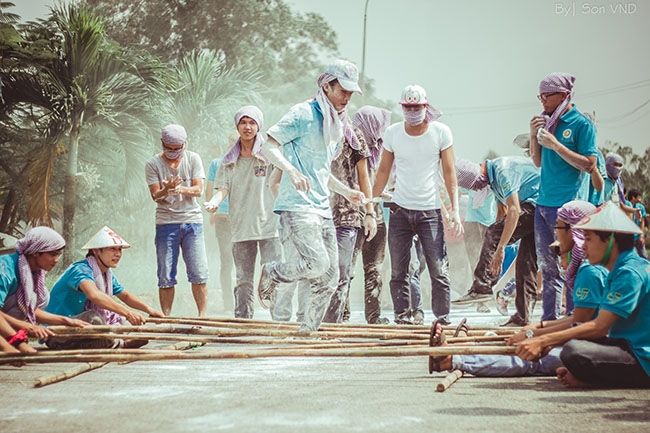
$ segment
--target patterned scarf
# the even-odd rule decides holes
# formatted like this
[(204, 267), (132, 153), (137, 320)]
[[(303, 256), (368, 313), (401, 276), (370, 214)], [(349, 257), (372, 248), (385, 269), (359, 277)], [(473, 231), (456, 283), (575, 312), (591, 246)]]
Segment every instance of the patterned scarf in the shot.
[(468, 160), (458, 159), (455, 164), (457, 177), (458, 186), (465, 189), (475, 191), (473, 202), (473, 208), (478, 208), (482, 206), (491, 190), (489, 183), (489, 177), (485, 174), (482, 173), (480, 164)]
[[(574, 244), (571, 251), (571, 262), (568, 266), (565, 275), (567, 288), (572, 291), (574, 287), (575, 279), (578, 270), (584, 259), (584, 234), (583, 230), (571, 228), (571, 233)], [(592, 203), (580, 200), (573, 200), (563, 205), (557, 212), (557, 218), (572, 227), (585, 217), (595, 212), (596, 208)]]
[(36, 324), (35, 311), (38, 305), (46, 299), (48, 295), (45, 286), (45, 271), (42, 269), (32, 271), (26, 256), (32, 255), (36, 253), (40, 253), (57, 251), (65, 247), (65, 240), (55, 231), (48, 227), (41, 226), (30, 229), (26, 234), (24, 238), (16, 241), (15, 248), (19, 255), (18, 260), (19, 286), (16, 295), (18, 307), (22, 312), (30, 323)]
[(566, 110), (570, 103), (573, 95), (573, 88), (575, 80), (575, 77), (566, 73), (553, 73), (544, 78), (539, 85), (539, 93), (542, 94), (546, 93), (563, 92), (568, 94), (566, 98), (559, 105), (552, 114), (543, 112), (542, 115), (546, 117), (547, 120), (544, 128), (548, 131), (553, 134), (557, 126), (559, 119)]
[[(102, 273), (98, 262), (94, 255), (90, 255), (86, 259), (92, 270), (95, 284), (100, 291), (111, 297), (113, 296), (113, 285), (112, 272), (110, 268), (106, 270), (106, 272)], [(97, 311), (105, 320), (109, 326), (116, 325), (122, 325), (125, 319), (124, 317), (116, 313), (98, 306), (89, 300), (87, 300), (85, 304), (85, 309)]]
[(381, 108), (370, 106), (362, 106), (354, 116), (352, 121), (352, 125), (361, 131), (368, 146), (371, 154), (368, 160), (369, 165), (371, 169), (376, 170), (380, 161), (380, 157), (383, 147), (383, 135), (386, 129), (390, 124), (391, 116), (391, 112)]

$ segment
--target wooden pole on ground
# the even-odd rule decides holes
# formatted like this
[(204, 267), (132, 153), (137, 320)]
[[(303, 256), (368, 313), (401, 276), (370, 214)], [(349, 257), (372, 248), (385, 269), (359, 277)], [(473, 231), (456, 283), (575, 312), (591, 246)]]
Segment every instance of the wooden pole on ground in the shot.
[[(34, 385), (35, 388), (39, 388), (71, 378), (92, 370), (101, 368), (110, 362), (89, 362), (84, 364), (51, 376), (42, 376), (35, 378), (36, 383)], [(160, 349), (161, 350), (184, 350), (200, 346), (200, 343), (182, 341), (177, 343)]]
[(74, 351), (48, 351), (43, 354), (27, 355), (0, 354), (0, 364), (27, 363), (78, 362), (110, 362), (133, 361), (175, 360), (232, 359), (270, 357), (398, 357), (407, 356), (441, 356), (465, 354), (470, 355), (513, 355), (515, 351), (515, 346), (468, 346), (449, 345), (440, 347), (390, 347), (368, 348), (324, 348), (312, 349), (290, 348), (275, 348), (231, 351), (219, 350), (203, 350), (187, 352), (165, 351), (158, 350), (148, 351), (140, 349), (102, 350)]
[(443, 380), (438, 383), (436, 388), (437, 392), (443, 392), (450, 387), (463, 376), (463, 372), (460, 370), (454, 370), (448, 374)]

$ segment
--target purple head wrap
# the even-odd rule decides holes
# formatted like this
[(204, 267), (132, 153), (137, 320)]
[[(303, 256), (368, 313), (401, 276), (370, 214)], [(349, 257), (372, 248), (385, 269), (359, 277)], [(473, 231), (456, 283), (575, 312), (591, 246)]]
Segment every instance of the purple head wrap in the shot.
[(567, 73), (552, 73), (544, 78), (540, 83), (539, 88), (539, 93), (541, 94), (545, 93), (564, 92), (568, 94), (562, 103), (557, 107), (553, 113), (541, 113), (547, 117), (545, 129), (551, 133), (554, 133), (559, 119), (569, 105), (573, 95), (573, 88), (575, 80), (575, 77)]
[[(253, 156), (261, 160), (265, 163), (269, 163), (261, 152), (261, 149), (264, 142), (261, 131), (263, 127), (263, 114), (259, 108), (253, 105), (249, 105), (241, 108), (236, 112), (234, 118), (236, 128), (243, 117), (248, 117), (254, 120), (258, 126), (258, 132), (256, 135), (252, 151)], [(241, 152), (241, 139), (239, 136), (236, 141), (223, 158), (222, 163), (227, 165), (235, 163), (239, 157)]]
[(368, 160), (371, 169), (376, 169), (379, 164), (381, 152), (383, 148), (383, 135), (386, 129), (390, 124), (391, 116), (391, 112), (381, 108), (370, 106), (362, 106), (354, 116), (352, 121), (352, 125), (361, 131), (368, 146), (371, 154)]
[[(622, 170), (622, 166), (624, 163), (624, 159), (619, 155), (615, 153), (611, 152), (606, 155), (606, 169), (608, 176), (612, 179), (616, 181), (617, 186), (617, 190), (620, 202), (624, 203), (625, 201), (624, 191), (625, 191), (624, 183), (621, 174)], [(608, 200), (611, 198), (609, 197), (604, 198)], [(621, 165), (620, 167), (617, 165)]]
[(31, 228), (26, 234), (24, 238), (16, 241), (15, 248), (19, 255), (18, 261), (19, 283), (19, 287), (16, 294), (18, 306), (31, 324), (36, 323), (35, 314), (35, 309), (47, 296), (45, 285), (45, 271), (41, 269), (32, 271), (27, 260), (26, 256), (38, 253), (57, 251), (65, 247), (66, 243), (62, 236), (52, 229), (44, 226)]
[[(572, 291), (574, 287), (575, 279), (577, 272), (583, 261), (584, 257), (584, 234), (582, 230), (572, 228), (571, 233), (574, 244), (571, 251), (571, 261), (568, 266), (565, 275), (567, 288)], [(557, 218), (572, 227), (585, 217), (592, 214), (596, 211), (596, 207), (592, 204), (588, 202), (580, 200), (574, 200), (564, 204), (557, 212)]]
[(474, 196), (473, 207), (477, 208), (482, 205), (490, 191), (489, 178), (487, 175), (482, 173), (480, 164), (468, 160), (458, 159), (455, 163), (458, 185), (462, 188), (477, 191)]

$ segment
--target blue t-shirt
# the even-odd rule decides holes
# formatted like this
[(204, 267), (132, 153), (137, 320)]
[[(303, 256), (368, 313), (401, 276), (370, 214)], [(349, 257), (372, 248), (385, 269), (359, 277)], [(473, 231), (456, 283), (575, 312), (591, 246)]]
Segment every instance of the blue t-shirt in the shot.
[[(79, 285), (84, 281), (89, 280), (95, 283), (95, 280), (92, 269), (85, 259), (72, 264), (57, 281), (51, 291), (50, 296), (50, 302), (45, 311), (54, 314), (71, 317), (82, 313), (85, 309), (85, 305), (87, 298), (85, 294), (80, 290)], [(118, 295), (123, 292), (123, 288), (114, 275), (112, 275), (113, 291), (113, 295)]]
[[(541, 146), (541, 178), (537, 203), (543, 206), (552, 207), (560, 207), (564, 204), (579, 197), (584, 177), (589, 175), (573, 167), (563, 159), (554, 151)], [(571, 109), (560, 117), (554, 135), (556, 139), (570, 150), (584, 156), (597, 156), (596, 135), (596, 130), (592, 122), (583, 114), (578, 111), (574, 105)]]
[(280, 144), (285, 158), (299, 171), (308, 178), (310, 189), (308, 193), (297, 191), (287, 175), (282, 176), (278, 195), (275, 204), (274, 211), (278, 213), (285, 211), (297, 211), (315, 213), (325, 218), (332, 219), (329, 198), (330, 192), (328, 186), (331, 165), (337, 146), (324, 143), (323, 132), (323, 117), (316, 99), (293, 106), (280, 120), (266, 132)]
[(465, 218), (465, 222), (477, 222), (485, 226), (489, 226), (496, 221), (496, 204), (494, 194), (491, 190), (481, 205), (482, 206), (474, 207), (474, 197), (476, 192), (472, 190), (468, 190), (469, 197), (468, 206)]
[(593, 319), (597, 316), (599, 308), (604, 299), (606, 282), (608, 275), (608, 270), (602, 266), (598, 265), (590, 265), (586, 259), (579, 267), (575, 278), (573, 296), (575, 308), (576, 307), (596, 310)]
[(519, 203), (529, 203), (536, 204), (540, 181), (540, 170), (529, 158), (518, 156), (509, 156), (507, 157), (501, 157), (486, 161), (488, 175), (491, 189), (494, 193), (496, 200), (503, 205), (507, 205), (507, 200), (514, 192), (518, 193)]
[[(583, 185), (577, 199), (589, 202), (596, 206), (602, 205), (605, 201), (604, 188), (600, 191), (596, 191), (591, 181), (591, 175), (587, 174), (583, 176)], [(600, 150), (597, 150), (597, 157), (596, 166), (598, 171), (603, 179), (607, 178), (605, 159)]]
[[(216, 178), (217, 173), (222, 160), (222, 158), (216, 158), (212, 160), (208, 170), (208, 174), (206, 180), (214, 183)], [(218, 214), (227, 215), (229, 212), (228, 197), (223, 199), (215, 213)]]
[(17, 290), (19, 285), (18, 274), (19, 276), (18, 267), (18, 257), (19, 255), (16, 251), (16, 253), (0, 256), (0, 308), (4, 307), (7, 296), (14, 294)]
[(626, 339), (629, 343), (634, 354), (646, 373), (650, 375), (650, 326), (650, 262), (640, 257), (632, 248), (621, 253), (607, 279), (606, 300), (600, 307), (615, 314), (620, 317), (611, 328), (609, 332), (610, 337)]

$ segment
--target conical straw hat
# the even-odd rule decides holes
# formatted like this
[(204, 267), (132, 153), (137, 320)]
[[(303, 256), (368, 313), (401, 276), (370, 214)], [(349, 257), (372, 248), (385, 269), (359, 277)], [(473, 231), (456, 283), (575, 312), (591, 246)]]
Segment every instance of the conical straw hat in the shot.
[(105, 226), (97, 232), (81, 249), (92, 249), (109, 247), (120, 246), (124, 248), (129, 248), (130, 244), (123, 240), (120, 236), (107, 226)]
[(591, 230), (622, 233), (641, 234), (640, 228), (620, 209), (619, 205), (608, 201), (596, 210), (596, 212), (584, 218), (573, 227), (574, 229)]

